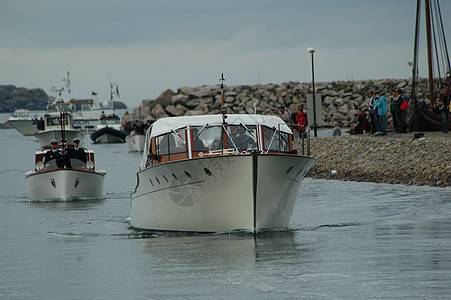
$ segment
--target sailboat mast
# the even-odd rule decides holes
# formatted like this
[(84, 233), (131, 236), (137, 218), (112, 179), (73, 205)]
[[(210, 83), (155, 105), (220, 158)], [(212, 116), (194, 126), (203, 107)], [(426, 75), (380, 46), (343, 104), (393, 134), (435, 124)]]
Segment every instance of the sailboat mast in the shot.
[(421, 0), (417, 0), (417, 4), (416, 19), (415, 25), (414, 48), (413, 58), (412, 71), (412, 85), (411, 96), (413, 100), (413, 107), (410, 122), (410, 130), (416, 131), (418, 128), (418, 124), (417, 117), (418, 119), (419, 108), (417, 96), (416, 91), (417, 80), (418, 70), (418, 54), (420, 29), (421, 9)]
[(428, 60), (429, 84), (429, 87), (431, 104), (435, 104), (436, 98), (435, 100), (434, 85), (433, 79), (434, 81), (433, 67), (432, 63), (433, 63), (432, 53), (431, 22), (430, 1), (431, 0), (425, 0), (425, 4), (426, 24), (427, 46)]

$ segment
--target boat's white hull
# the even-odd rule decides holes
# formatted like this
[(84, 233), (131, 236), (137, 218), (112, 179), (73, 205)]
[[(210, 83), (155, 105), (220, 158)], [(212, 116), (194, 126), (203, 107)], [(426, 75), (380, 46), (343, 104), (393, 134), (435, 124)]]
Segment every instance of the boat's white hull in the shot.
[(91, 134), (91, 140), (95, 143), (123, 143), (125, 142), (126, 134), (123, 132), (119, 130), (112, 127), (102, 127)]
[(130, 152), (142, 152), (144, 148), (145, 139), (145, 135), (143, 134), (130, 134), (132, 135), (128, 135), (125, 139), (128, 146)]
[[(38, 139), (40, 144), (41, 149), (42, 148), (49, 146), (52, 139), (56, 139), (59, 143), (62, 136), (60, 130), (49, 130), (45, 131), (39, 131), (35, 134)], [(82, 145), (84, 136), (80, 131), (73, 129), (69, 129), (71, 130), (66, 130), (64, 131), (65, 137), (68, 143), (72, 143), (73, 138), (77, 138), (81, 140), (80, 144)]]
[(235, 230), (247, 230), (251, 231), (266, 228), (286, 228), (289, 224), (297, 194), (302, 180), (314, 162), (314, 158), (292, 155), (254, 155), (245, 155), (214, 157), (207, 157), (156, 165), (138, 172), (138, 181), (136, 189), (131, 195), (131, 205), (130, 222), (132, 227), (140, 229), (180, 231), (209, 232), (221, 232)]
[(61, 169), (56, 169), (54, 170), (44, 171), (35, 173), (29, 172), (26, 175), (26, 182), (29, 199), (34, 201), (58, 199), (59, 200), (68, 200), (84, 198), (101, 198), (103, 194), (103, 188), (105, 173), (100, 173), (87, 170)]
[(11, 129), (14, 127), (7, 121), (9, 120), (3, 120), (5, 121), (0, 121), (0, 129)]
[(35, 134), (37, 130), (36, 124), (34, 122), (31, 118), (30, 119), (24, 120), (8, 120), (12, 127), (13, 127), (24, 136), (30, 136)]

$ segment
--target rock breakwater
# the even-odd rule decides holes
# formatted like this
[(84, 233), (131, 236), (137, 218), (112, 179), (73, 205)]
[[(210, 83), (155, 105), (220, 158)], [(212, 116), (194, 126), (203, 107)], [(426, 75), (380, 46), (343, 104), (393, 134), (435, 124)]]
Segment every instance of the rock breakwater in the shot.
[[(364, 109), (368, 100), (368, 90), (383, 91), (387, 96), (391, 95), (391, 91), (396, 88), (402, 88), (409, 95), (411, 88), (411, 79), (382, 79), (379, 80), (320, 82), (316, 84), (316, 92), (322, 96), (321, 114), (324, 126), (332, 126), (336, 120), (341, 127), (349, 127), (355, 122), (357, 114), (357, 108)], [(225, 104), (228, 108), (229, 113), (255, 113), (255, 109), (261, 114), (278, 114), (278, 107), (282, 105), (286, 107), (291, 111), (301, 105), (305, 108), (307, 95), (312, 93), (312, 83), (286, 82), (281, 84), (269, 84), (228, 86), (224, 87)], [(125, 121), (135, 120), (140, 117), (145, 120), (157, 119), (162, 117), (191, 115), (212, 114), (218, 113), (222, 102), (220, 85), (212, 86), (188, 87), (179, 88), (175, 91), (169, 89), (163, 92), (155, 99), (148, 99), (142, 100), (140, 112), (137, 107)], [(418, 83), (417, 95), (421, 100), (425, 96), (428, 102), (427, 79), (419, 79)], [(389, 117), (388, 122), (392, 122)]]
[(413, 132), (409, 134), (391, 135), (383, 137), (378, 137), (370, 135), (364, 135), (333, 137), (319, 137), (311, 139), (311, 154), (317, 161), (306, 176), (314, 178), (333, 179), (366, 182), (386, 183), (412, 185), (451, 186), (451, 135), (436, 133), (426, 133), (424, 139), (414, 139)]

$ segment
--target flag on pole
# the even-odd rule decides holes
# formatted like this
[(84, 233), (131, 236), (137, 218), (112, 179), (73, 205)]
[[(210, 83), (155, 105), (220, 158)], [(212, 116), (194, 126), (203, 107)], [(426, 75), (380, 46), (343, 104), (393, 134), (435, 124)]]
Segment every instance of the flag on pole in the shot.
[(116, 84), (116, 93), (119, 98), (120, 98), (120, 96), (118, 88), (118, 84)]

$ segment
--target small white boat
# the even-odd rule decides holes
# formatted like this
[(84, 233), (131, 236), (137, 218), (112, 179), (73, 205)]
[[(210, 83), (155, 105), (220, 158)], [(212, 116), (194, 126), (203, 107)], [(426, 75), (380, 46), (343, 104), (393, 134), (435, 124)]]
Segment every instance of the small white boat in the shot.
[[(55, 112), (53, 113), (49, 113), (44, 116), (43, 129), (38, 131), (35, 135), (38, 139), (40, 144), (40, 147), (43, 148), (50, 146), (51, 140), (55, 139), (59, 141), (63, 138), (70, 142), (77, 137), (82, 142), (84, 135), (79, 130), (75, 129), (72, 125), (72, 115), (66, 112)], [(64, 137), (62, 136), (62, 132), (64, 132)]]
[(102, 170), (98, 171), (95, 170), (94, 156), (94, 152), (86, 149), (87, 161), (85, 165), (81, 160), (71, 159), (71, 164), (72, 168), (58, 168), (55, 159), (51, 160), (44, 165), (43, 160), (47, 151), (46, 149), (35, 153), (35, 169), (32, 171), (28, 171), (25, 175), (28, 195), (30, 200), (34, 201), (51, 200), (69, 200), (89, 198), (90, 199), (97, 198), (101, 198), (103, 194), (103, 187), (106, 171)]
[(65, 101), (61, 100), (52, 104), (48, 105), (47, 109), (49, 112), (68, 111), (72, 112), (73, 120), (73, 127), (83, 132), (92, 132), (96, 130), (101, 113), (110, 114), (114, 112), (113, 108), (108, 106), (104, 107), (100, 106), (99, 101), (92, 99), (71, 99)]
[(125, 140), (128, 146), (129, 150), (129, 152), (142, 152), (144, 148), (145, 140), (145, 134), (138, 134), (133, 131), (127, 136), (126, 136)]
[(91, 140), (95, 143), (125, 143), (125, 139), (127, 135), (122, 129), (122, 125), (120, 119), (117, 115), (116, 114), (105, 116), (100, 119), (95, 132), (91, 133)]
[(262, 229), (288, 228), (296, 199), (302, 180), (316, 160), (312, 157), (297, 154), (292, 145), (293, 136), (291, 130), (278, 116), (231, 114), (163, 118), (156, 121), (147, 132), (143, 156), (137, 175), (137, 185), (131, 196), (130, 225), (137, 229), (164, 231), (216, 232), (239, 230), (256, 232)]
[(31, 136), (35, 134), (37, 130), (37, 125), (36, 127), (37, 120), (45, 115), (46, 111), (32, 111), (25, 109), (17, 109), (12, 115), (8, 117), (8, 123), (24, 136)]

